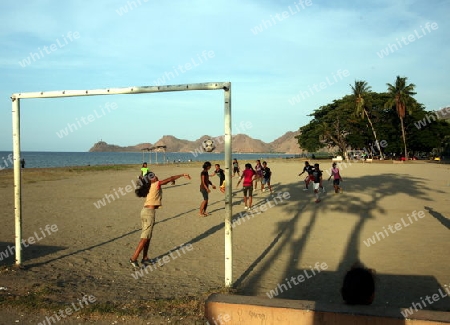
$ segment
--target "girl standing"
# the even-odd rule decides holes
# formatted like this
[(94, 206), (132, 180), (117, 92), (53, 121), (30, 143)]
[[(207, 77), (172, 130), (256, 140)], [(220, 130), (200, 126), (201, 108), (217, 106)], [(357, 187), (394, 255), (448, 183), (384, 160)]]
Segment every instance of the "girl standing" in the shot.
[(217, 187), (213, 185), (209, 179), (209, 171), (212, 165), (209, 161), (208, 161), (203, 164), (203, 170), (200, 175), (201, 181), (200, 188), (200, 192), (201, 192), (203, 197), (203, 201), (201, 202), (199, 216), (204, 217), (208, 215), (206, 211), (208, 204), (209, 195), (210, 191), (209, 186), (210, 184), (214, 190)]

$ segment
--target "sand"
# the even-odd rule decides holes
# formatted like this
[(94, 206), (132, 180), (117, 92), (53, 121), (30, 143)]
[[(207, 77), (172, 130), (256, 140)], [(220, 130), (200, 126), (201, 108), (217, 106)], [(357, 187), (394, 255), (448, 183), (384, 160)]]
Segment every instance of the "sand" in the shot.
[[(273, 194), (257, 191), (254, 197), (255, 213), (246, 217), (240, 190), (233, 188), (233, 215), (236, 221), (233, 231), (233, 280), (237, 292), (245, 295), (342, 303), (339, 291), (344, 273), (358, 259), (377, 272), (377, 293), (373, 305), (405, 308), (450, 286), (450, 264), (447, 260), (450, 247), (450, 165), (418, 161), (403, 164), (383, 163), (354, 163), (341, 166), (344, 193), (333, 194), (331, 182), (326, 182), (327, 193), (321, 194), (322, 202), (315, 203), (312, 191), (303, 191), (302, 177), (297, 176), (303, 166), (302, 160), (268, 160), (272, 173)], [(176, 184), (164, 186), (163, 208), (157, 211), (157, 219), (150, 248), (150, 257), (161, 259), (160, 265), (138, 276), (128, 262), (140, 238), (140, 211), (144, 202), (130, 190), (140, 168), (112, 172), (90, 172), (60, 180), (29, 183), (23, 185), (23, 238), (34, 238), (35, 242), (23, 250), (23, 269), (13, 269), (14, 257), (3, 258), (0, 262), (0, 294), (4, 296), (21, 296), (44, 290), (49, 301), (71, 305), (84, 295), (95, 297), (95, 304), (113, 303), (124, 308), (159, 299), (187, 299), (206, 296), (224, 286), (224, 195), (218, 190), (211, 192), (208, 210), (212, 215), (204, 218), (198, 216), (198, 208), (202, 199), (199, 190), (200, 165), (159, 165), (150, 167), (161, 179), (181, 173), (191, 173), (192, 180), (179, 179)], [(7, 252), (14, 242), (14, 218), (13, 185), (0, 187), (0, 215), (3, 225), (0, 230), (0, 252)], [(3, 309), (3, 314), (14, 315), (23, 324), (34, 323), (49, 313), (44, 310), (33, 316), (20, 316), (20, 311)], [(161, 307), (160, 318), (140, 318), (143, 324), (167, 323), (171, 312)], [(450, 299), (446, 297), (427, 305), (426, 309), (450, 311)], [(305, 282), (295, 284), (288, 280), (303, 274), (306, 278)], [(329, 169), (331, 162), (320, 161), (322, 170)], [(105, 206), (98, 208), (94, 204), (105, 198)], [(119, 317), (115, 323), (127, 323)], [(211, 180), (218, 186), (218, 176)], [(370, 246), (366, 240), (373, 236)], [(68, 320), (76, 320), (73, 314)]]

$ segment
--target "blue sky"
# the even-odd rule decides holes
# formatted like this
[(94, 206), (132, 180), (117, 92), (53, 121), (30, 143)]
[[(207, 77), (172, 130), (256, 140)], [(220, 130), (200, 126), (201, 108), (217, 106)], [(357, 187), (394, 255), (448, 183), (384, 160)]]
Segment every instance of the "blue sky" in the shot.
[[(232, 82), (232, 133), (245, 133), (254, 138), (269, 142), (308, 123), (314, 110), (351, 92), (350, 85), (356, 80), (365, 80), (377, 92), (386, 91), (386, 82), (393, 83), (397, 75), (408, 77), (409, 82), (416, 84), (416, 99), (430, 111), (448, 106), (450, 102), (448, 89), (450, 48), (449, 25), (450, 0), (416, 1), (342, 1), (299, 1), (238, 0), (216, 1), (97, 0), (93, 1), (18, 0), (1, 3), (0, 29), (0, 151), (12, 151), (11, 94), (40, 91), (107, 88), (212, 82)], [(223, 91), (191, 91), (167, 93), (21, 100), (21, 149), (27, 151), (87, 151), (97, 141), (124, 146), (147, 142), (154, 143), (164, 135), (172, 135), (182, 139), (194, 140), (206, 134), (216, 136), (223, 134)]]

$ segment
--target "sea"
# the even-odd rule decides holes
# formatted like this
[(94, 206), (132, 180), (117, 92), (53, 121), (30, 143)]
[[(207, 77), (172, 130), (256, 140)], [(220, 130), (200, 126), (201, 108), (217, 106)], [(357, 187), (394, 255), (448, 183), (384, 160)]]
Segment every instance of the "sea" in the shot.
[[(159, 164), (182, 163), (197, 161), (210, 161), (213, 163), (224, 161), (224, 153), (205, 153), (157, 152), (44, 152), (22, 151), (21, 156), (25, 161), (25, 168), (43, 168), (58, 167), (81, 166), (106, 165), (135, 164), (141, 164), (146, 161), (149, 164)], [(299, 157), (301, 155), (273, 153), (234, 153), (231, 157), (237, 159), (241, 164), (248, 162), (253, 163), (255, 159), (266, 160), (276, 158), (284, 158), (286, 159)], [(9, 168), (13, 168), (13, 155), (12, 151), (0, 151), (0, 170)]]

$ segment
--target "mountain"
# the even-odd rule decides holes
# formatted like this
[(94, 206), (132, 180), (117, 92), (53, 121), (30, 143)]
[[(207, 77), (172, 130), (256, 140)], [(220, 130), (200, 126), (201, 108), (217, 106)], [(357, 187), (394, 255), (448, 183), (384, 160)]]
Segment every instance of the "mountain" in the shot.
[(290, 154), (296, 154), (305, 152), (303, 149), (299, 148), (298, 140), (295, 137), (300, 134), (298, 133), (300, 132), (293, 132), (291, 131), (286, 133), (280, 137), (271, 142), (272, 150), (274, 152), (282, 152)]
[[(216, 146), (215, 152), (224, 152), (224, 136), (214, 137), (205, 135), (194, 141), (179, 139), (171, 135), (164, 135), (162, 138), (153, 144), (149, 143), (143, 143), (132, 146), (121, 147), (113, 144), (108, 144), (103, 141), (97, 142), (93, 147), (89, 149), (89, 152), (134, 152), (146, 149), (151, 149), (157, 151), (178, 152), (189, 152), (202, 151), (202, 144), (205, 139), (214, 139)], [(268, 153), (272, 152), (277, 153), (300, 154), (304, 151), (299, 148), (296, 136), (299, 132), (288, 132), (270, 143), (266, 143), (258, 139), (254, 139), (247, 135), (243, 134), (237, 134), (232, 137), (232, 151), (238, 153), (256, 153), (261, 152)]]
[(150, 143), (144, 143), (133, 146), (131, 146), (123, 147), (111, 144), (107, 144), (107, 143), (103, 141), (98, 141), (100, 142), (95, 143), (93, 147), (88, 151), (91, 152), (126, 152), (139, 151), (145, 148), (152, 146)]
[(438, 117), (445, 120), (450, 121), (450, 107), (445, 107), (439, 110), (434, 112), (437, 116)]

